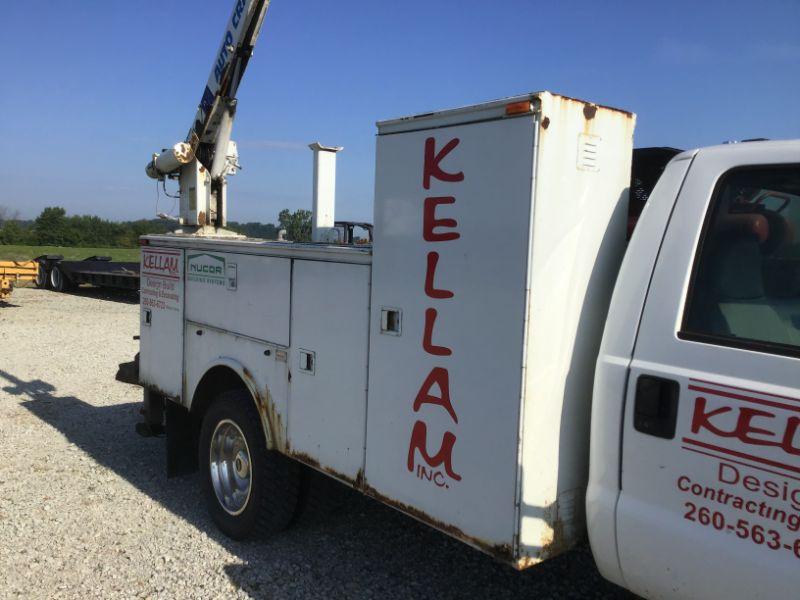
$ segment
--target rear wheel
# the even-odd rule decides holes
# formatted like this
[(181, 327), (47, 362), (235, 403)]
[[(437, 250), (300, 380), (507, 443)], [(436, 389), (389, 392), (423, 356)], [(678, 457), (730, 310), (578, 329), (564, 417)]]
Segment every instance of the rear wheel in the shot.
[(259, 417), (250, 394), (244, 390), (230, 390), (221, 393), (209, 408), (202, 422), (199, 444), (199, 462), (205, 499), (213, 520), (224, 533), (235, 540), (256, 536), (261, 537), (283, 530), (290, 524), (297, 508), (301, 471), (298, 464), (277, 452), (268, 450)]
[(38, 262), (37, 275), (36, 273), (35, 284), (37, 288), (46, 288), (48, 279), (46, 268), (44, 262)]
[(59, 266), (54, 265), (50, 272), (50, 285), (52, 289), (58, 292), (62, 292), (66, 291), (72, 287), (71, 283), (63, 273)]

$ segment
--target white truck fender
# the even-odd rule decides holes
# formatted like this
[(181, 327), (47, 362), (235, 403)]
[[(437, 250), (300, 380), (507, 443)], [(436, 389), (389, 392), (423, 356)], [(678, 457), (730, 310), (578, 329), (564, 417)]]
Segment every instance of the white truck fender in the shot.
[(278, 449), (280, 437), (273, 428), (277, 426), (273, 415), (271, 396), (267, 385), (260, 389), (251, 371), (237, 359), (225, 356), (220, 356), (208, 362), (202, 370), (203, 376), (199, 378), (197, 382), (192, 389), (187, 389), (187, 398), (191, 399), (190, 411), (194, 405), (195, 397), (204, 379), (212, 369), (223, 367), (233, 371), (239, 378), (251, 395), (261, 419), (261, 423), (268, 449)]

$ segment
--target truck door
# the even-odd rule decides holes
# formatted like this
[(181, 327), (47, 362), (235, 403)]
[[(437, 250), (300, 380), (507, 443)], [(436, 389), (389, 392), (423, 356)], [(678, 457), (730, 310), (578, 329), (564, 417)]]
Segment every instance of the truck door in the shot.
[(655, 266), (632, 359), (624, 413), (621, 491), (617, 508), (618, 553), (624, 578), (629, 589), (647, 597), (726, 598), (796, 598), (800, 587), (800, 163), (800, 142), (771, 142), (705, 149), (697, 153), (679, 196)]

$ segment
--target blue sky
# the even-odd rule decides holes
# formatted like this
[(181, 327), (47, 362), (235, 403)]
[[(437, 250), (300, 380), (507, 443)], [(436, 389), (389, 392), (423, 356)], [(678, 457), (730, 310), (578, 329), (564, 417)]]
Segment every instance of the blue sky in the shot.
[[(544, 89), (637, 112), (636, 146), (665, 145), (686, 148), (751, 137), (800, 138), (800, 0), (704, 2), (538, 2), (530, 0), (437, 0), (375, 1), (273, 0), (254, 56), (240, 89), (235, 133), (244, 169), (229, 184), (229, 216), (232, 220), (273, 222), (281, 208), (310, 208), (312, 155), (306, 144), (313, 141), (346, 147), (339, 156), (337, 218), (370, 219), (372, 215), (375, 121)], [(94, 214), (113, 219), (149, 218), (155, 214), (155, 185), (143, 173), (150, 153), (184, 139), (199, 100), (234, 0), (51, 0), (43, 3), (3, 1), (0, 53), (5, 65), (0, 85), (0, 203), (32, 218), (46, 205), (63, 205), (71, 214)], [(159, 210), (169, 209), (169, 202), (162, 196)]]

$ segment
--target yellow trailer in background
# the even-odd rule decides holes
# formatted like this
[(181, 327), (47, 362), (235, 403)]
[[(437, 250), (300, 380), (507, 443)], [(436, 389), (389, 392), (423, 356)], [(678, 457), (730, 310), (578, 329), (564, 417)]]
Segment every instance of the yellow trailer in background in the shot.
[(0, 261), (0, 301), (5, 300), (9, 297), (15, 286), (21, 283), (33, 282), (40, 286), (40, 266), (38, 261), (34, 260), (27, 261)]

